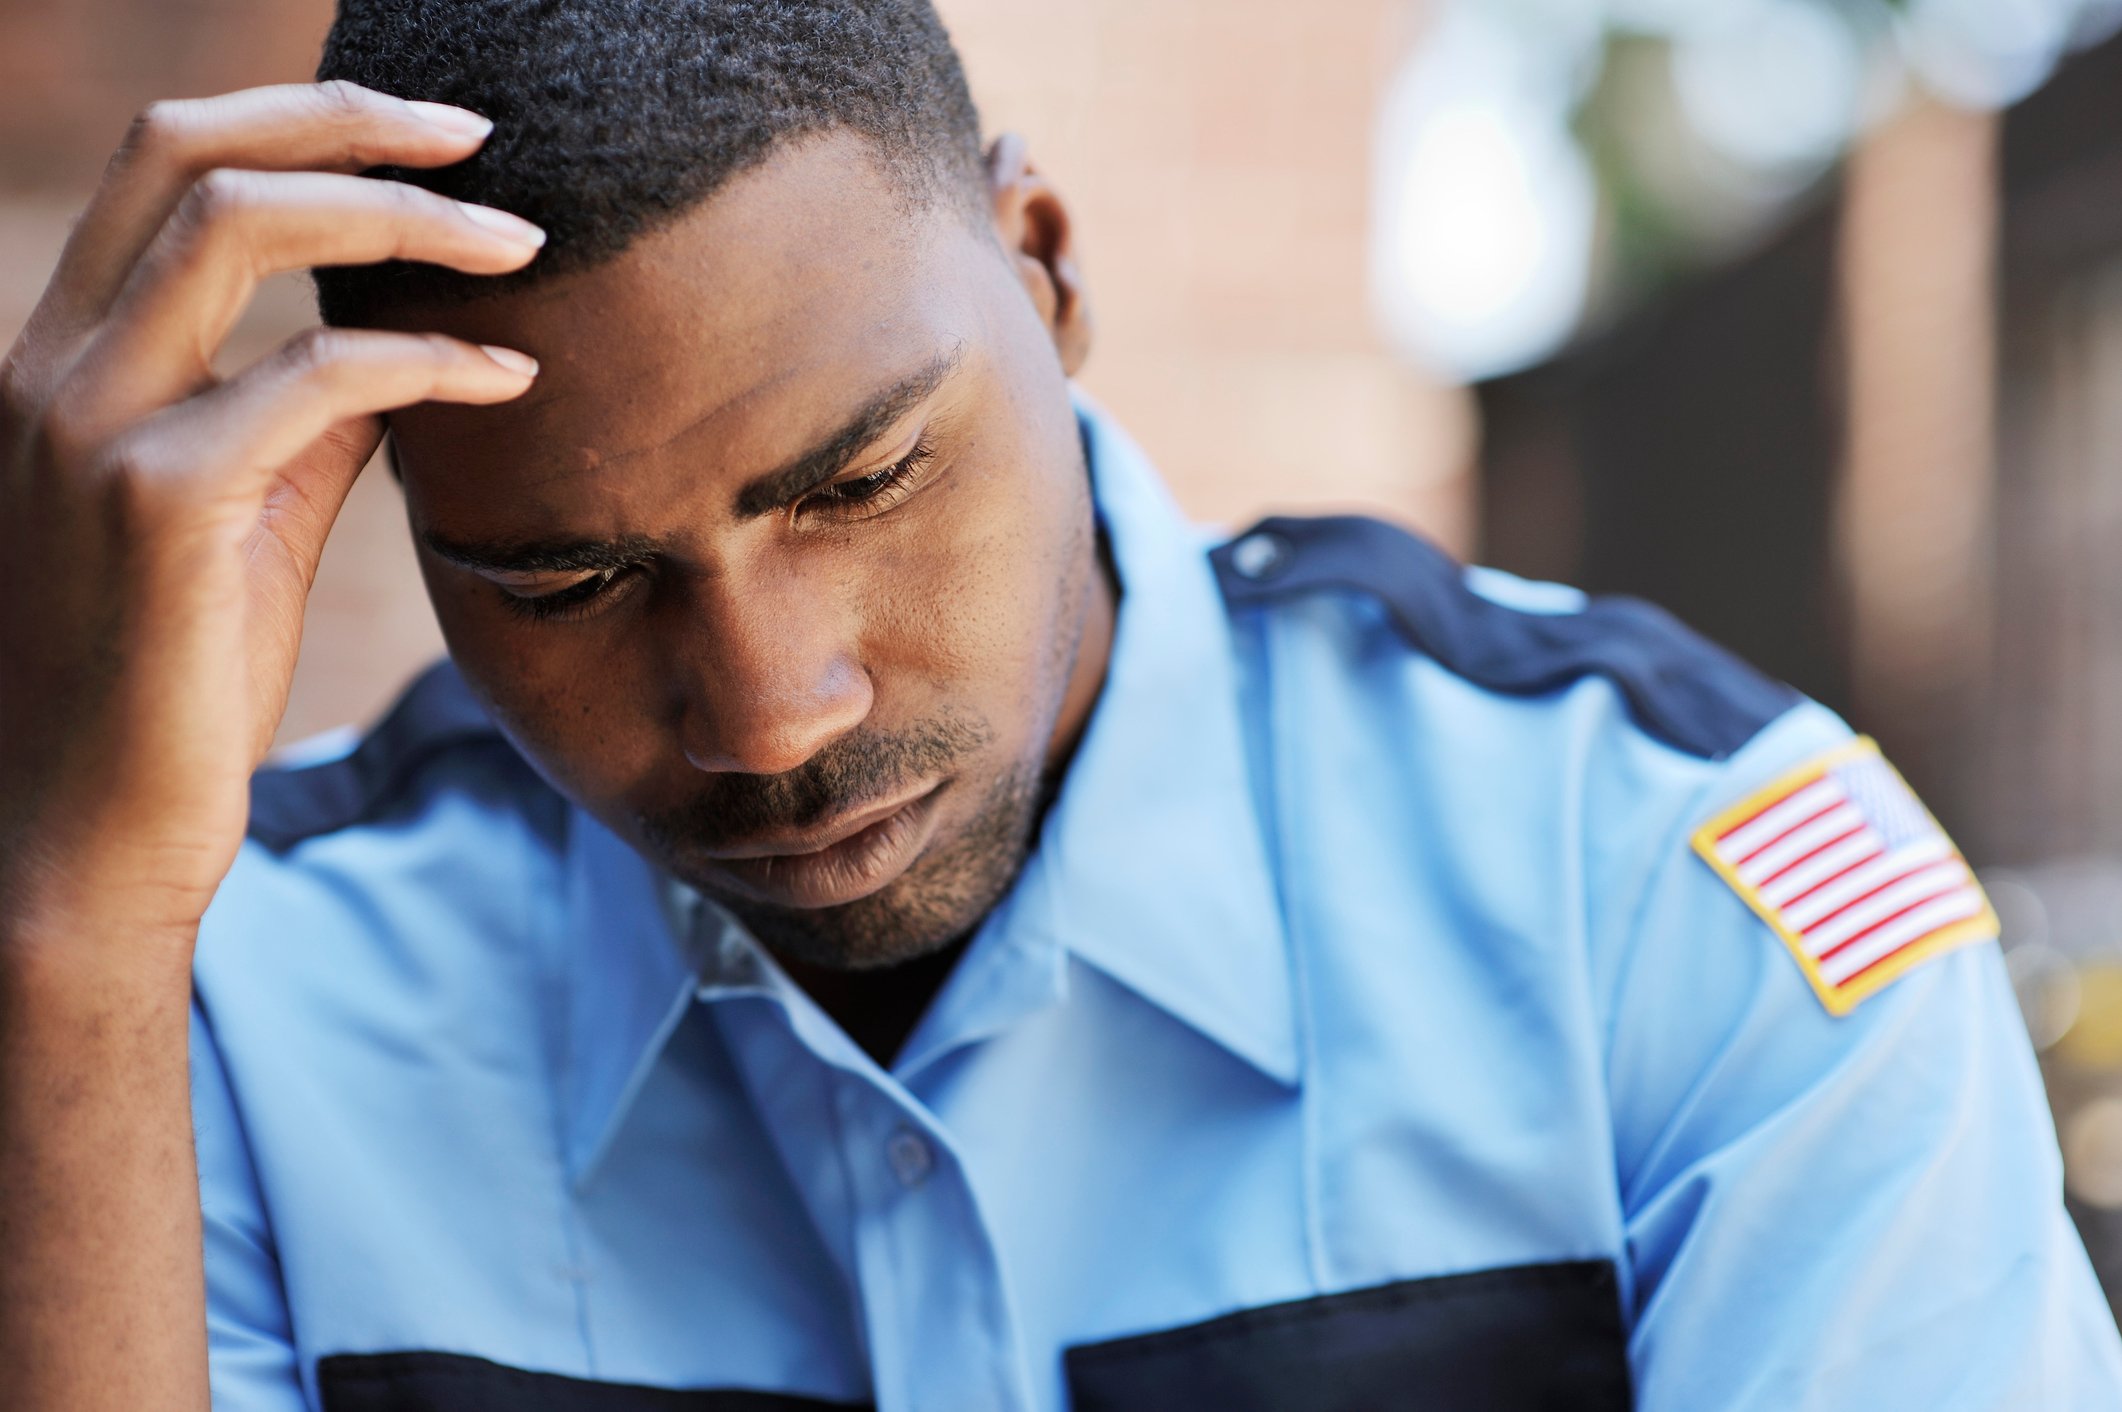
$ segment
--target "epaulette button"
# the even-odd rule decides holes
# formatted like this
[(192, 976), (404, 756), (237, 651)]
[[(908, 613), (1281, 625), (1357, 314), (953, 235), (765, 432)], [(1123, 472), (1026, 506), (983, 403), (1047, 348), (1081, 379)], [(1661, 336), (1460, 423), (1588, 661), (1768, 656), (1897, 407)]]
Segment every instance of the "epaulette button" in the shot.
[(1289, 557), (1291, 548), (1282, 537), (1271, 532), (1262, 531), (1246, 536), (1232, 547), (1230, 561), (1232, 568), (1243, 577), (1253, 580), (1264, 580), (1279, 572)]

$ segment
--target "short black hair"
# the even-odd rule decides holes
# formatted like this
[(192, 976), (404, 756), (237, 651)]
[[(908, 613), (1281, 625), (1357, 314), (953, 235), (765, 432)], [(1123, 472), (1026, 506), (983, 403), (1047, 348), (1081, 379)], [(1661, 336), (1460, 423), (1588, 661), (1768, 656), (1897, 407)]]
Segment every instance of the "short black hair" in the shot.
[(461, 105), (492, 118), (495, 131), (468, 161), (431, 171), (380, 167), (371, 173), (517, 213), (547, 230), (547, 244), (526, 269), (502, 276), (470, 276), (433, 265), (400, 262), (316, 270), (319, 307), (327, 324), (360, 324), (387, 306), (464, 302), (598, 264), (694, 206), (788, 139), (842, 128), (869, 140), (890, 173), (915, 200), (947, 199), (976, 211), (984, 185), (979, 120), (956, 53), (929, 0), (342, 0), (318, 68), (319, 80), (343, 79), (395, 96)]

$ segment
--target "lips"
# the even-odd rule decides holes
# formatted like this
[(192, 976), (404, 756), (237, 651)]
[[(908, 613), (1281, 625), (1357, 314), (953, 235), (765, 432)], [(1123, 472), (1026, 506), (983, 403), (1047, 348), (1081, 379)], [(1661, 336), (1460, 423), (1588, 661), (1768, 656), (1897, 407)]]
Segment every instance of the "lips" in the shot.
[(887, 799), (844, 812), (829, 821), (806, 830), (762, 834), (733, 845), (704, 850), (708, 856), (721, 861), (797, 856), (825, 851), (889, 817), (911, 803), (934, 792), (938, 783), (930, 781), (901, 791)]
[(709, 852), (707, 865), (730, 879), (741, 892), (761, 902), (799, 909), (823, 908), (851, 902), (883, 888), (906, 870), (932, 837), (936, 816), (935, 803), (946, 785), (934, 781), (887, 801), (850, 811), (824, 825), (796, 833), (771, 835)]

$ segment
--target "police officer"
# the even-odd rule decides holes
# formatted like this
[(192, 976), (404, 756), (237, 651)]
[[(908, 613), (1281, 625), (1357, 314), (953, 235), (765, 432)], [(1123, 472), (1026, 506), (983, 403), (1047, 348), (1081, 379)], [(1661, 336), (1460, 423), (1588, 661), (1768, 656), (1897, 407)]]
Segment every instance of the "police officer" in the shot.
[[(1868, 741), (1647, 609), (1471, 571), (1371, 520), (1273, 521), (1211, 552), (1174, 511), (1141, 451), (1068, 384), (1090, 342), (1065, 206), (1009, 138), (984, 149), (949, 43), (921, 0), (415, 4), (346, 8), (318, 86), (262, 90), (148, 111), (79, 226), (7, 369), (0, 763), (0, 1403), (54, 1409), (892, 1408), (2107, 1408), (2122, 1398), (2122, 1350), (2061, 1204), (2052, 1130), (1994, 944), (1995, 919), (1961, 857)], [(354, 750), (247, 780), (283, 708), (303, 594), (338, 502), (388, 414), (427, 583), (452, 650)], [(328, 325), (224, 383), (206, 361), (263, 273), (318, 264)]]

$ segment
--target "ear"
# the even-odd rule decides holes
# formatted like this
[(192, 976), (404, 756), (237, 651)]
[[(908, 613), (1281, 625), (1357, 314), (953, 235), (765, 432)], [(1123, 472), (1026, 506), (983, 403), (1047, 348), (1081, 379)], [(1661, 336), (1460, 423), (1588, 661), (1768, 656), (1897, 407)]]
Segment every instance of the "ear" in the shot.
[(1023, 137), (1004, 133), (989, 146), (987, 160), (994, 230), (1051, 335), (1065, 373), (1073, 378), (1089, 355), (1093, 326), (1082, 278), (1073, 250), (1071, 218), (1060, 196), (1031, 163)]

